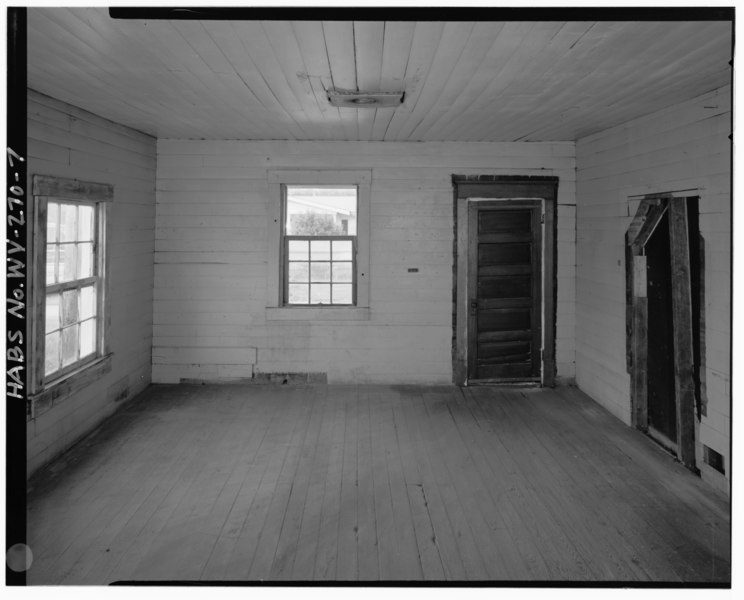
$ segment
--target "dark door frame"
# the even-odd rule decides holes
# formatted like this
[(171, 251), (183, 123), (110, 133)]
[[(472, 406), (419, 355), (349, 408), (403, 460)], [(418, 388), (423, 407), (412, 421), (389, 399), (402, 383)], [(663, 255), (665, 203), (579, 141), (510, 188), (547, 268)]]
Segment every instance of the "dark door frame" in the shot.
[(472, 278), (469, 272), (469, 246), (470, 240), (469, 207), (475, 200), (530, 201), (541, 201), (544, 219), (542, 240), (543, 252), (542, 287), (542, 354), (541, 385), (552, 387), (555, 382), (555, 362), (557, 242), (556, 220), (558, 177), (453, 175), (454, 197), (454, 223), (455, 237), (454, 241), (453, 314), (453, 377), (455, 385), (468, 385), (468, 287)]
[(696, 394), (690, 245), (688, 201), (697, 197), (676, 197), (670, 194), (644, 196), (626, 233), (626, 304), (627, 354), (628, 370), (631, 375), (631, 411), (634, 427), (648, 433), (648, 388), (647, 365), (649, 349), (648, 328), (648, 307), (645, 246), (664, 215), (668, 213), (672, 279), (672, 314), (674, 349), (675, 399), (677, 424), (676, 454), (680, 461), (692, 470), (696, 470), (695, 449), (695, 413), (698, 400)]

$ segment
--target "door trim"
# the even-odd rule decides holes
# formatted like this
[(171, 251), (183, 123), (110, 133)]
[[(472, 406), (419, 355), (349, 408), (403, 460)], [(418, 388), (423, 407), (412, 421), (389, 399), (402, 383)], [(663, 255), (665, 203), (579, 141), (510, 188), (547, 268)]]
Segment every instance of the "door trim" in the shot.
[[(463, 176), (453, 175), (455, 235), (454, 245), (453, 342), (453, 377), (455, 385), (468, 385), (468, 285), (472, 278), (468, 258), (469, 254), (470, 228), (468, 215), (470, 203), (481, 201), (502, 201), (524, 206), (533, 206), (537, 200), (542, 204), (544, 219), (542, 242), (543, 247), (542, 292), (542, 365), (539, 383), (543, 386), (555, 386), (556, 281), (557, 235), (556, 202), (558, 177), (490, 176)], [(473, 381), (473, 384), (494, 383), (518, 383), (525, 380)]]

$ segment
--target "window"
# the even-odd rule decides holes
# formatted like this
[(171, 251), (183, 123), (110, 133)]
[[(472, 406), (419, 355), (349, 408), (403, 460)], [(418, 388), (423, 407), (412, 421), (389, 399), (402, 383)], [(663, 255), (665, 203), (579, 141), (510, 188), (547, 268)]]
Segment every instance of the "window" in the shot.
[(266, 172), (270, 199), (268, 206), (266, 246), (268, 258), (266, 320), (369, 320), (370, 202), (371, 172), (360, 170), (303, 170), (277, 169)]
[[(35, 176), (33, 183), (35, 210), (34, 233), (33, 331), (34, 359), (32, 367), (32, 394), (40, 394), (64, 381), (69, 391), (71, 380), (91, 366), (100, 364), (106, 353), (104, 338), (106, 323), (105, 225), (107, 204), (113, 199), (113, 188), (108, 185), (53, 177)], [(87, 374), (89, 378), (99, 372)]]
[(356, 297), (355, 290), (355, 262), (357, 243), (357, 187), (318, 187), (289, 185), (284, 187), (284, 225), (283, 256), (284, 290), (283, 299), (285, 305), (354, 305)]
[(46, 258), (44, 373), (45, 378), (51, 378), (73, 369), (98, 352), (97, 319), (97, 299), (101, 280), (95, 255), (97, 242), (96, 229), (96, 203), (82, 203), (47, 201)]

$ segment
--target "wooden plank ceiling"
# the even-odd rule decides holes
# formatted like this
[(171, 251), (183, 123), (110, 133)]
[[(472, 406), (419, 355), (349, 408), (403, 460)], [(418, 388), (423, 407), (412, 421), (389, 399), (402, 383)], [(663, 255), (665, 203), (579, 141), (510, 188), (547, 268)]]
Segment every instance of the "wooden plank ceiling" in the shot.
[[(111, 20), (105, 7), (90, 8), (28, 8), (28, 87), (160, 138), (430, 141), (515, 141), (574, 140), (731, 83), (731, 22), (422, 22)], [(330, 107), (325, 94), (327, 89), (405, 91), (405, 101), (400, 107), (371, 109)]]

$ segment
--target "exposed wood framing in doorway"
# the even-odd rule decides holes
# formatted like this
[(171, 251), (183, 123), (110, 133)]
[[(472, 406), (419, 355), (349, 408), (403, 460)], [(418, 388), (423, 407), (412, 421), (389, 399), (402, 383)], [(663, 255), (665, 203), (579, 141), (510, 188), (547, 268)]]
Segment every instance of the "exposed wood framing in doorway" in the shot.
[(676, 197), (670, 194), (644, 196), (626, 233), (626, 298), (627, 364), (631, 379), (631, 403), (634, 426), (648, 432), (648, 375), (647, 370), (650, 342), (648, 334), (648, 303), (645, 247), (666, 213), (669, 225), (671, 267), (674, 381), (677, 428), (676, 451), (679, 460), (689, 468), (695, 470), (695, 415), (698, 402), (695, 371), (698, 360), (695, 355), (695, 342), (692, 263), (690, 253), (690, 235), (698, 236), (697, 231), (689, 232), (689, 205), (697, 201), (696, 197)]

